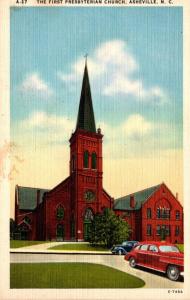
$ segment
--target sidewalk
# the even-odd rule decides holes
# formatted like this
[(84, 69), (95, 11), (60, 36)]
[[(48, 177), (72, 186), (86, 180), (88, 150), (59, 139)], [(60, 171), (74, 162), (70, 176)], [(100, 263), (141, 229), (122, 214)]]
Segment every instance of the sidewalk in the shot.
[[(50, 248), (48, 251), (48, 248), (69, 243), (69, 244), (73, 243), (73, 244), (77, 243), (78, 245), (78, 242), (51, 242), (49, 243), (45, 243), (34, 245), (24, 247), (16, 248), (10, 248), (10, 253), (25, 253), (48, 254), (93, 254), (106, 255), (104, 254), (110, 255), (110, 254), (112, 255), (111, 251), (107, 250), (108, 251), (93, 251), (75, 250), (53, 250), (55, 249), (50, 250)], [(80, 243), (87, 244), (87, 242), (86, 242), (82, 242)]]

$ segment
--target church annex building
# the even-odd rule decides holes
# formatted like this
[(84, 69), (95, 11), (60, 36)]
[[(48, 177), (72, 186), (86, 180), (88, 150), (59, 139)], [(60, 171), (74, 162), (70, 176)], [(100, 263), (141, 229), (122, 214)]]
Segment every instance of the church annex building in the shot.
[(116, 214), (124, 218), (129, 224), (132, 230), (131, 239), (140, 241), (143, 240), (161, 240), (161, 231), (164, 229), (166, 240), (175, 243), (183, 243), (183, 208), (179, 201), (171, 192), (167, 186), (163, 183), (115, 200), (104, 190), (102, 183), (103, 179), (102, 160), (102, 142), (103, 136), (100, 128), (96, 129), (87, 65), (85, 64), (79, 108), (77, 122), (75, 131), (70, 138), (70, 160), (69, 165), (70, 173), (68, 177), (52, 189), (48, 190), (37, 188), (16, 186), (15, 191), (15, 221), (20, 232), (20, 238), (30, 240), (65, 240), (82, 241), (88, 239), (89, 227), (94, 215), (98, 212), (102, 212), (106, 207), (114, 210)]

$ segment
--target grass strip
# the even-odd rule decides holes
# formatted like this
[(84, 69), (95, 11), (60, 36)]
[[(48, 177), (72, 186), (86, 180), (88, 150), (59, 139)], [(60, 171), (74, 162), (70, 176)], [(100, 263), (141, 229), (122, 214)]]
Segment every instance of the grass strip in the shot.
[(10, 288), (139, 288), (144, 286), (145, 282), (139, 278), (129, 274), (113, 268), (99, 264), (85, 263), (12, 263), (10, 267)]
[(62, 245), (58, 245), (53, 247), (48, 248), (48, 250), (71, 250), (75, 251), (73, 250), (79, 251), (77, 250), (82, 251), (104, 251), (111, 252), (106, 248), (105, 248), (98, 246), (93, 246), (89, 244), (60, 244)]
[(176, 244), (180, 251), (183, 252), (184, 252), (184, 244)]
[(17, 248), (29, 246), (40, 244), (47, 243), (47, 241), (33, 241), (17, 240), (10, 240), (10, 248)]

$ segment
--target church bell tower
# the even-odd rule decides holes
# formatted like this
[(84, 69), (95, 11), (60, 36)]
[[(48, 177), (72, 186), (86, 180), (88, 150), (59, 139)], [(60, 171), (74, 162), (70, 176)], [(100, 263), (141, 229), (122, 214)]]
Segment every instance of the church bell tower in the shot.
[(71, 190), (71, 218), (73, 233), (72, 233), (76, 240), (88, 240), (88, 225), (93, 218), (94, 214), (101, 211), (102, 193), (102, 140), (103, 136), (100, 129), (96, 130), (95, 120), (92, 101), (90, 85), (87, 64), (87, 59), (85, 64), (78, 114), (76, 128), (70, 139), (70, 168)]

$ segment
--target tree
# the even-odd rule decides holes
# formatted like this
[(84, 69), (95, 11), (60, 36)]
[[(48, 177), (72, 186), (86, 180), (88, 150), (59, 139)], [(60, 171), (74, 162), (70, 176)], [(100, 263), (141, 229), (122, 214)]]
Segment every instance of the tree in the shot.
[(104, 209), (103, 213), (99, 213), (95, 215), (93, 220), (91, 224), (91, 229), (89, 235), (89, 242), (94, 245), (98, 244), (108, 248), (115, 244), (121, 243), (123, 240), (127, 240), (131, 231), (127, 222), (123, 220), (120, 216), (116, 216), (114, 212), (110, 209)]

